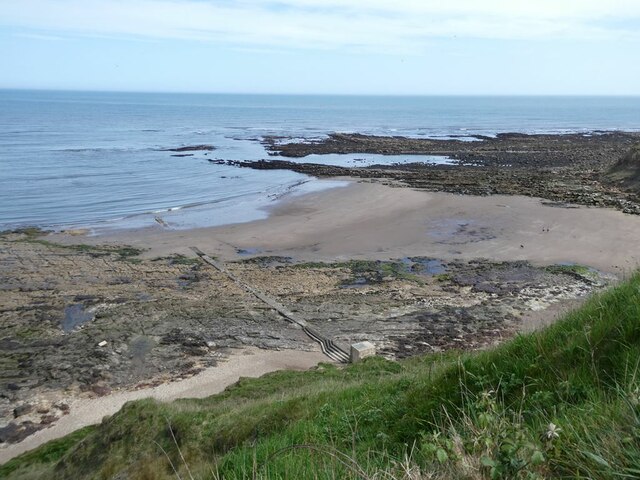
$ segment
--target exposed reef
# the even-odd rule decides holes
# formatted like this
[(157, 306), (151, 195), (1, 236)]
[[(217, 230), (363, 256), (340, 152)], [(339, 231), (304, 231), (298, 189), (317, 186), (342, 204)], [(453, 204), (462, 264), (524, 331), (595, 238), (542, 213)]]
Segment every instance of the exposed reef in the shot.
[[(377, 179), (382, 182), (426, 190), (475, 195), (507, 194), (541, 197), (561, 206), (569, 204), (610, 207), (632, 214), (640, 214), (640, 197), (637, 189), (631, 188), (618, 176), (607, 174), (640, 138), (639, 133), (613, 132), (595, 132), (588, 134), (547, 135), (500, 134), (495, 137), (479, 137), (477, 141), (417, 139), (401, 137), (381, 137), (356, 134), (333, 134), (325, 139), (307, 142), (287, 142), (282, 138), (266, 137), (263, 142), (272, 154), (299, 159), (309, 154), (348, 153), (399, 155), (416, 155), (416, 163), (351, 168), (282, 160), (247, 162), (229, 162), (235, 165), (259, 169), (287, 169), (319, 177), (344, 176)], [(457, 165), (435, 165), (420, 162), (420, 155), (445, 155), (455, 160)]]

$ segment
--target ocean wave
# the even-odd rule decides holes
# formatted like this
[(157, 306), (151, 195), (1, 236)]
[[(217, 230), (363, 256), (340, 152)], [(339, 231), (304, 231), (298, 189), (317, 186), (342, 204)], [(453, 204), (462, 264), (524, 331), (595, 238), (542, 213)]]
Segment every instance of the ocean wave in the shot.
[(2, 132), (0, 132), (0, 136), (16, 135), (21, 134), (45, 133), (51, 133), (51, 131), (43, 129), (39, 130), (17, 130)]
[[(97, 219), (145, 215), (181, 216), (179, 211), (224, 202), (240, 216), (246, 205), (237, 198), (257, 198), (262, 206), (297, 189), (306, 189), (305, 184), (291, 185), (294, 179), (309, 178), (289, 171), (241, 171), (242, 180), (219, 180), (223, 175), (229, 178), (239, 172), (227, 173), (233, 167), (208, 163), (207, 158), (259, 160), (267, 156), (257, 140), (269, 134), (283, 137), (283, 141), (311, 141), (325, 138), (330, 132), (355, 132), (376, 135), (399, 135), (411, 138), (434, 138), (473, 141), (477, 135), (494, 136), (500, 132), (599, 135), (615, 130), (640, 131), (636, 113), (640, 107), (640, 99), (522, 98), (397, 98), (389, 99), (354, 97), (323, 97), (211, 97), (211, 101), (200, 101), (198, 97), (164, 94), (153, 97), (139, 97), (133, 94), (67, 93), (27, 92), (0, 104), (0, 142), (4, 151), (0, 196), (0, 225), (8, 219), (42, 220), (42, 224), (55, 224), (59, 218), (81, 225)], [(178, 160), (154, 151), (165, 145), (195, 145), (208, 142), (221, 149), (208, 157), (198, 155), (191, 161)], [(365, 154), (351, 156), (360, 167)], [(334, 161), (345, 161), (350, 157), (336, 157)], [(385, 157), (385, 161), (398, 161), (393, 157)], [(229, 141), (228, 134), (239, 141)]]
[(156, 150), (151, 147), (88, 147), (86, 148), (73, 148), (53, 149), (52, 151), (56, 152), (73, 153), (93, 153), (116, 152), (123, 153), (151, 151)]

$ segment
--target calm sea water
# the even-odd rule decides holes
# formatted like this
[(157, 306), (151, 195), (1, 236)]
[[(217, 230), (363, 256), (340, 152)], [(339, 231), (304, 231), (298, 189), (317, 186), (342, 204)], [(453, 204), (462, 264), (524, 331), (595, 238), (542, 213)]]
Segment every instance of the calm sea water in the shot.
[[(492, 135), (499, 132), (589, 132), (595, 130), (640, 130), (640, 97), (388, 97), (215, 95), (18, 91), (0, 90), (0, 229), (31, 225), (53, 228), (88, 226), (99, 229), (153, 225), (158, 217), (174, 229), (264, 219), (266, 207), (282, 196), (340, 186), (341, 182), (325, 182), (288, 171), (257, 171), (213, 164), (208, 159), (249, 160), (269, 158), (259, 142), (265, 134), (317, 139), (333, 131), (440, 138), (452, 135)], [(416, 157), (357, 155), (316, 156), (308, 161), (347, 165), (416, 161)], [(217, 148), (212, 152), (195, 152), (193, 157), (174, 157), (163, 149), (196, 144), (211, 144)], [(418, 158), (423, 161), (447, 161), (439, 158)]]

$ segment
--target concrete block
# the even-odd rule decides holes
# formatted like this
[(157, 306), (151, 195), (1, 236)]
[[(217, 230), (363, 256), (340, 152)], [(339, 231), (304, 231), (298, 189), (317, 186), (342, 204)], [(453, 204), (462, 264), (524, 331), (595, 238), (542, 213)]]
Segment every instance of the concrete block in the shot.
[(364, 341), (351, 345), (350, 355), (350, 359), (352, 363), (356, 363), (364, 358), (371, 356), (375, 356), (376, 352), (375, 347), (372, 343), (367, 341)]

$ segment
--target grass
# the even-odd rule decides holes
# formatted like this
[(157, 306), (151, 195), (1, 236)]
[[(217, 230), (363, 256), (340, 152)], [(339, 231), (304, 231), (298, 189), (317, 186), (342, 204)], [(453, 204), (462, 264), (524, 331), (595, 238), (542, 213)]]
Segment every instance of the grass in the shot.
[(165, 404), (150, 400), (134, 401), (77, 440), (67, 436), (53, 457), (46, 454), (50, 444), (16, 459), (0, 469), (2, 478), (104, 478), (159, 479), (222, 478), (329, 479), (550, 478), (615, 479), (640, 477), (640, 273), (621, 284), (588, 300), (582, 307), (547, 329), (517, 337), (494, 349), (473, 353), (452, 352), (393, 362), (376, 357), (342, 369), (328, 364), (307, 372), (278, 372), (255, 379), (244, 379), (221, 394), (200, 400), (182, 400)]
[(4, 478), (18, 470), (24, 470), (25, 465), (28, 464), (28, 468), (32, 473), (38, 470), (43, 465), (49, 465), (58, 461), (73, 447), (77, 446), (88, 435), (95, 430), (95, 426), (89, 426), (78, 430), (60, 439), (51, 441), (37, 449), (26, 453), (17, 459), (13, 459), (0, 467), (0, 478)]

